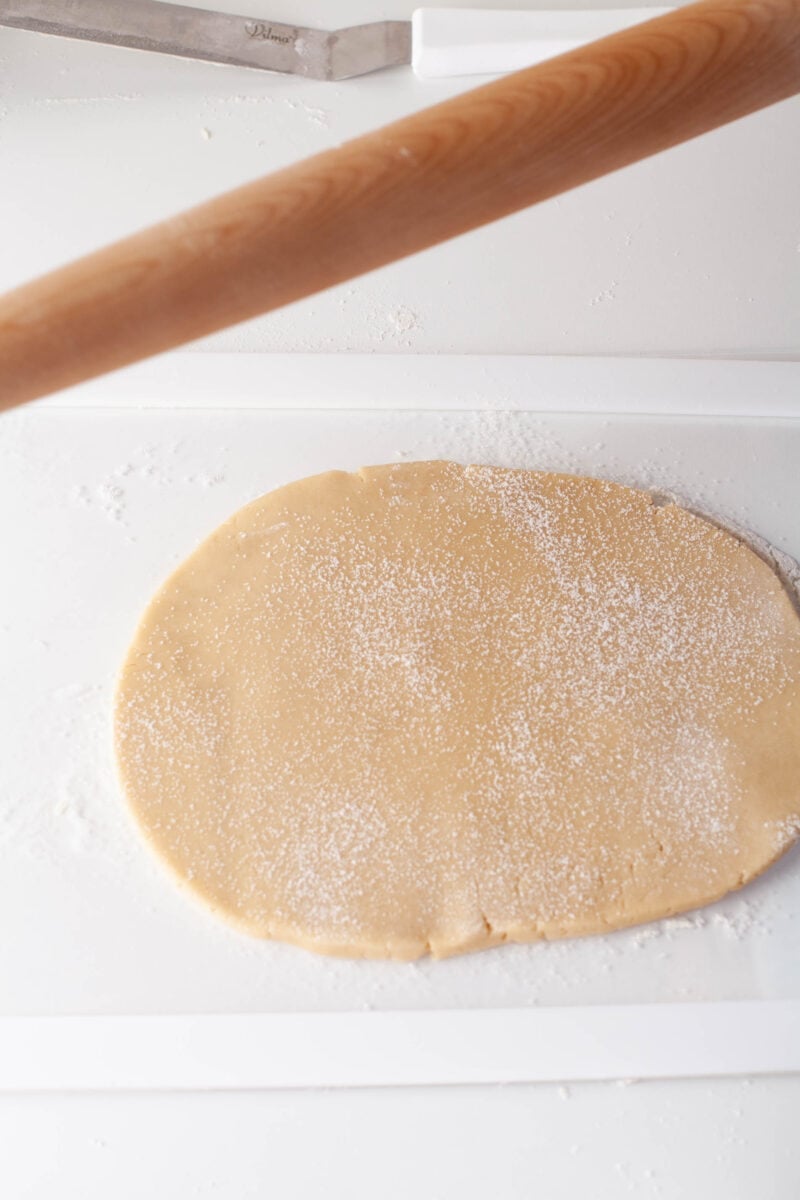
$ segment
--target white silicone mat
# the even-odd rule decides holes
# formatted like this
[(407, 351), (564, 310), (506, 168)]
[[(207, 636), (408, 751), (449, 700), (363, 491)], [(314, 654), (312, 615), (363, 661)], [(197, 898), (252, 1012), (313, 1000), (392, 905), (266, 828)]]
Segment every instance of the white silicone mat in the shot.
[[(666, 1073), (740, 1068), (749, 1030), (775, 1025), (770, 1045), (750, 1041), (746, 1070), (798, 1069), (800, 859), (796, 851), (743, 892), (699, 913), (604, 937), (500, 949), (439, 963), (391, 964), (324, 959), (295, 948), (253, 940), (223, 925), (182, 894), (145, 849), (120, 800), (110, 752), (110, 706), (114, 677), (142, 607), (161, 579), (210, 530), (245, 501), (288, 480), (333, 467), (439, 457), (606, 475), (629, 483), (671, 488), (696, 505), (743, 523), (800, 559), (800, 365), (599, 360), (282, 358), (194, 355), (168, 359), (0, 419), (0, 506), (4, 567), (0, 601), (0, 741), (0, 1018), (198, 1014), (346, 1013), (356, 1019), (368, 1010), (415, 1011), (414, 1022), (432, 1010), (484, 1010), (486, 1045), (513, 1009), (526, 1011), (532, 1038), (538, 1009), (571, 1007), (573, 1027), (553, 1031), (555, 1058), (535, 1051), (542, 1026), (518, 1069), (524, 1078)], [(0, 1020), (0, 1086), (48, 1086), (23, 1049), (46, 1035), (73, 1046), (72, 1066), (53, 1072), (50, 1086), (96, 1086), (130, 1078), (108, 1047), (106, 1026), (21, 1023)], [(364, 1082), (363, 1072), (319, 1063), (319, 1072), (290, 1058), (256, 1070), (256, 1082), (296, 1082)], [(645, 1032), (650, 1019), (688, 1022), (689, 1045), (711, 1046), (707, 1055), (664, 1056), (663, 1046), (681, 1041), (676, 1032), (641, 1034), (634, 1062), (622, 1049), (628, 1019)], [(558, 1058), (582, 1012), (591, 1009), (609, 1037), (603, 1053)], [(402, 1079), (396, 1030), (376, 1024), (388, 1057), (373, 1056), (367, 1083)], [(474, 1077), (456, 1052), (434, 1065), (420, 1052), (423, 1082)], [(201, 1086), (191, 1071), (159, 1068), (155, 1053), (138, 1068), (156, 1086)], [(231, 1053), (253, 1034), (234, 1024), (214, 1026)], [(147, 1044), (139, 1026), (112, 1024), (118, 1046)], [(712, 1049), (713, 1007), (722, 1004), (729, 1038)], [(475, 1078), (518, 1078), (490, 1055)], [(208, 1068), (205, 1086), (236, 1086), (236, 1072)], [(78, 1062), (111, 1063), (105, 1075), (77, 1070)], [(626, 1021), (615, 1025), (606, 1006), (626, 1005)], [(640, 1050), (648, 1042), (662, 1044), (654, 1059)]]

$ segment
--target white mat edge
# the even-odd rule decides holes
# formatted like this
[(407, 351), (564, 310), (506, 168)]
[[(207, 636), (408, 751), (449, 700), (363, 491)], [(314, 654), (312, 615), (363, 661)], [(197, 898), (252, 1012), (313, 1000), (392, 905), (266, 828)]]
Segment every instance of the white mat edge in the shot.
[(195, 1090), (479, 1084), (723, 1076), (800, 1072), (800, 1000), (478, 1010), (452, 1010), (200, 1015), (20, 1017), (0, 1018), (0, 1091), (157, 1090)]
[(520, 411), (695, 416), (800, 417), (800, 362), (743, 360), (455, 355), (247, 354), (184, 352), (161, 357), (70, 390), (39, 404), (48, 408), (255, 408), (260, 409), (453, 410), (512, 409)]

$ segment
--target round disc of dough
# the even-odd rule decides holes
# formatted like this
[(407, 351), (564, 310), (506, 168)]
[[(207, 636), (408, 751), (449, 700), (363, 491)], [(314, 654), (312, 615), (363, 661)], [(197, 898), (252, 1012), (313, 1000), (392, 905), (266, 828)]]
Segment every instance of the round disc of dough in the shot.
[(431, 462), (325, 474), (286, 486), (245, 506), (208, 538), (160, 589), (145, 614), (122, 672), (116, 707), (117, 751), (125, 792), (148, 839), (181, 879), (219, 913), (250, 932), (337, 954), (410, 958), (429, 951), (438, 956), (496, 943), (603, 931), (698, 907), (743, 884), (767, 866), (800, 831), (800, 620), (786, 587), (768, 564), (736, 536), (677, 506), (622, 486), (590, 478)]

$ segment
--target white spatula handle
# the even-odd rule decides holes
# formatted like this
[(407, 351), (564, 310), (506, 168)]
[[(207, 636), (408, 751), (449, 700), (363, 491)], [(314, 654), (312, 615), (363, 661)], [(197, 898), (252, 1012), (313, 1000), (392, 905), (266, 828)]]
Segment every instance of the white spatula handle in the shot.
[(412, 19), (412, 67), (420, 77), (428, 78), (478, 74), (499, 74), (521, 69), (668, 12), (670, 8), (636, 8), (628, 9), (550, 11), (537, 10), (517, 11), (496, 11), (476, 9), (417, 9)]

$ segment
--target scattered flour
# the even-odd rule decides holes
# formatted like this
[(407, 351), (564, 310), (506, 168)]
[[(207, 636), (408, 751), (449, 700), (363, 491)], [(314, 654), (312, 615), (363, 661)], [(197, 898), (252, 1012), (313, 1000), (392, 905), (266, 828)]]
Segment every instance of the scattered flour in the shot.
[(210, 463), (202, 469), (180, 470), (181, 446), (177, 445), (167, 453), (153, 445), (145, 445), (134, 450), (128, 460), (118, 465), (96, 482), (72, 485), (68, 494), (68, 501), (76, 506), (100, 514), (110, 522), (128, 528), (128, 506), (142, 486), (162, 491), (184, 485), (206, 489), (217, 487), (226, 483), (224, 462), (227, 451), (219, 448), (209, 455)]

